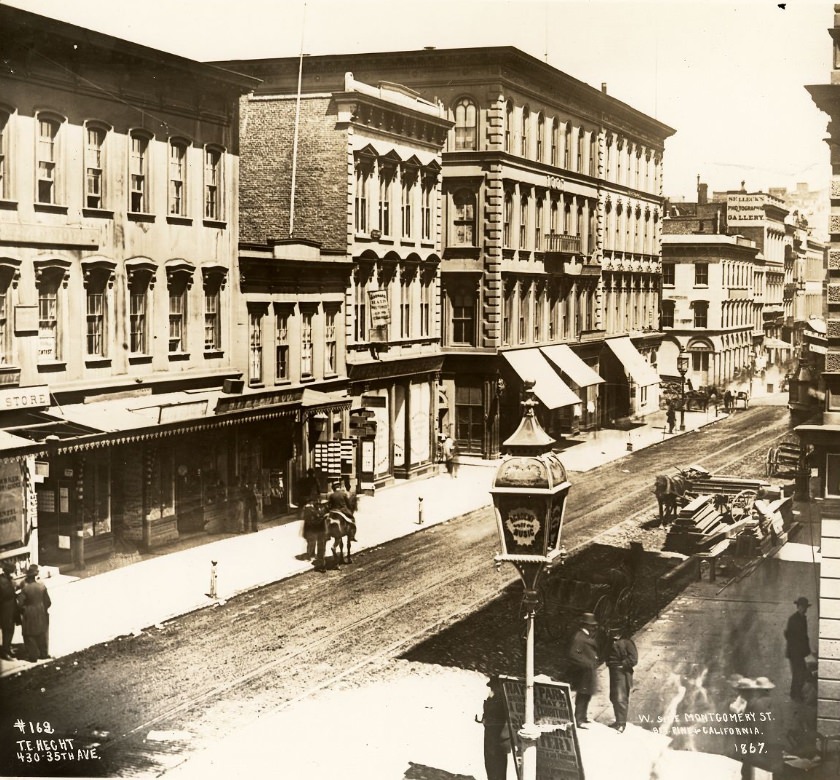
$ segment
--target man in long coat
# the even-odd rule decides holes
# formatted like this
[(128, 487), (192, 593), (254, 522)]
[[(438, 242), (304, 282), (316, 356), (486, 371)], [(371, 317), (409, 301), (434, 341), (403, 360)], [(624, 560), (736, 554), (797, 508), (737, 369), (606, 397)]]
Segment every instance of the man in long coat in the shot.
[(638, 662), (638, 654), (636, 646), (626, 629), (617, 628), (612, 631), (613, 640), (606, 661), (609, 670), (610, 690), (610, 699), (613, 705), (615, 720), (611, 727), (622, 734), (626, 727), (630, 692), (632, 688), (634, 668)]
[(23, 637), (29, 661), (34, 663), (41, 659), (49, 659), (49, 610), (51, 602), (46, 586), (38, 579), (39, 567), (33, 563), (27, 571), (26, 577), (20, 591), (20, 601)]
[(336, 512), (342, 515), (349, 525), (349, 532), (348, 537), (349, 541), (356, 541), (356, 529), (355, 512), (357, 508), (357, 498), (355, 494), (347, 490), (340, 480), (335, 480), (332, 485), (332, 489), (327, 498), (328, 510), (331, 512)]
[(810, 603), (806, 597), (802, 596), (795, 601), (796, 611), (789, 617), (784, 633), (786, 644), (786, 656), (789, 660), (792, 675), (790, 693), (791, 700), (802, 700), (802, 688), (808, 677), (807, 665), (805, 659), (811, 653), (809, 641), (806, 613)]
[(570, 644), (568, 659), (574, 674), (574, 682), (573, 687), (576, 692), (574, 707), (574, 714), (577, 728), (589, 728), (588, 707), (596, 685), (596, 670), (599, 663), (598, 651), (595, 636), (595, 630), (598, 625), (593, 613), (584, 613), (581, 618), (580, 625)]
[(2, 635), (2, 646), (0, 646), (0, 657), (4, 660), (12, 660), (12, 644), (15, 627), (15, 620), (17, 611), (16, 592), (16, 587), (12, 577), (15, 570), (14, 564), (9, 561), (3, 561), (0, 576), (0, 631)]

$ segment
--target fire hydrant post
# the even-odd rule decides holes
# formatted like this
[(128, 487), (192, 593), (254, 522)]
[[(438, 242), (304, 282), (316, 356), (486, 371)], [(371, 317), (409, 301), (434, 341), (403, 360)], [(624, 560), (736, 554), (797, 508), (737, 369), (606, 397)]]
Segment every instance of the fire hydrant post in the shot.
[(217, 561), (211, 561), (210, 589), (209, 597), (214, 599), (217, 598)]
[(418, 497), (418, 524), (423, 524), (424, 520), (423, 519), (423, 497)]

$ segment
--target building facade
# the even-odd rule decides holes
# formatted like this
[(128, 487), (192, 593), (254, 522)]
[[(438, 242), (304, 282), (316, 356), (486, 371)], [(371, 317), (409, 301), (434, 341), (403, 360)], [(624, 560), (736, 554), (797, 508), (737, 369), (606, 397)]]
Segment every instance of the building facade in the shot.
[[(433, 103), (441, 102), (452, 127), (445, 135), (439, 212), (443, 254), (440, 266), (440, 310), (443, 359), (436, 403), (439, 431), (454, 435), (462, 451), (487, 457), (495, 455), (520, 418), (519, 404), (522, 379), (535, 377), (542, 421), (553, 434), (593, 427), (658, 408), (658, 376), (654, 366), (660, 337), (658, 323), (662, 155), (671, 128), (512, 47), (423, 51), (305, 58), (299, 73), (304, 97), (340, 90), (346, 71), (368, 84), (402, 83)], [(284, 95), (289, 101), (297, 92), (300, 61), (276, 59), (228, 62), (224, 66), (262, 79), (261, 92)], [(368, 224), (355, 223), (354, 237), (375, 262), (383, 254), (388, 214), (374, 214)], [(363, 156), (355, 162), (357, 192), (366, 189)]]
[(827, 264), (824, 368), (822, 374), (824, 397), (821, 419), (796, 427), (803, 445), (814, 449), (809, 457), (808, 466), (816, 470), (817, 478), (811, 480), (810, 495), (821, 520), (819, 619), (819, 652), (817, 729), (824, 734), (835, 734), (840, 726), (840, 590), (840, 426), (840, 204), (840, 133), (840, 6), (834, 5), (833, 27), (829, 31), (833, 47), (831, 83), (806, 87), (816, 105), (829, 116), (828, 137), (832, 170), (831, 194), (830, 239)]
[[(240, 254), (244, 311), (252, 337), (247, 358), (249, 385), (303, 383), (323, 391), (348, 393), (350, 410), (368, 420), (368, 439), (356, 438), (358, 468), (366, 484), (383, 485), (397, 478), (413, 478), (437, 468), (437, 393), (441, 368), (440, 323), (441, 150), (450, 124), (440, 106), (397, 84), (367, 85), (348, 72), (312, 91), (289, 92), (268, 81), (242, 102), (242, 250)], [(277, 257), (280, 236), (317, 242), (319, 254), (300, 257), (292, 272), (289, 258)], [(274, 281), (256, 273), (258, 246), (272, 243)], [(305, 466), (316, 466), (315, 440), (304, 442)], [(254, 348), (256, 338), (270, 357), (261, 366)]]
[(242, 375), (236, 347), (241, 322), (236, 301), (239, 157), (239, 97), (256, 86), (256, 80), (4, 6), (0, 10), (3, 67), (0, 79), (0, 424), (2, 428), (4, 503), (0, 533), (0, 555), (60, 566), (139, 546), (147, 548), (224, 526), (237, 483), (249, 485), (268, 508), (282, 499), (283, 487), (277, 463), (260, 464), (256, 447), (286, 452), (280, 430), (270, 446), (255, 431), (264, 420), (285, 417), (301, 423), (311, 405), (323, 399), (291, 394), (259, 408), (241, 401), (237, 383)]

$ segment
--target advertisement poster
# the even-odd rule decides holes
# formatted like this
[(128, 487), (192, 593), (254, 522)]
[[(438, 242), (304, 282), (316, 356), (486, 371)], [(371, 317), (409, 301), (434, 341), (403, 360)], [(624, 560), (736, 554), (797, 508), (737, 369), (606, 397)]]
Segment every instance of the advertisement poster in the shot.
[[(840, 11), (829, 2), (544, 0), (429, 2), (114, 0), (3, 0), (0, 4), (0, 777), (268, 778), (314, 780), (721, 780), (837, 776), (840, 749)], [(539, 730), (535, 774), (523, 761), (529, 726)], [(534, 724), (526, 723), (526, 680), (534, 676)], [(494, 685), (504, 679), (502, 720)]]

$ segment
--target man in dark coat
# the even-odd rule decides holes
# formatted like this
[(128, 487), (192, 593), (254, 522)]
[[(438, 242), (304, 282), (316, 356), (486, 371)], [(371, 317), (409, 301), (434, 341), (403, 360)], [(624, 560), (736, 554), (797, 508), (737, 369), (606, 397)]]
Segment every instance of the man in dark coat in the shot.
[(484, 727), (484, 758), (487, 780), (506, 780), (507, 772), (508, 755), (511, 747), (509, 727), (501, 682), (497, 675), (492, 675), (487, 684), (490, 690), (483, 706), (483, 713), (480, 719), (476, 717), (477, 721), (482, 723)]
[(807, 665), (805, 659), (811, 653), (809, 641), (806, 613), (810, 603), (806, 597), (802, 596), (795, 601), (796, 611), (789, 617), (784, 633), (786, 644), (786, 656), (789, 660), (792, 676), (790, 692), (790, 698), (797, 701), (802, 699), (802, 688), (808, 677)]
[(572, 667), (574, 678), (573, 688), (576, 692), (574, 711), (575, 720), (578, 728), (589, 728), (588, 707), (596, 685), (596, 670), (599, 663), (598, 652), (595, 637), (595, 630), (598, 625), (593, 613), (584, 613), (581, 618), (580, 626), (572, 639), (569, 649), (568, 660)]
[(27, 571), (26, 577), (20, 591), (20, 603), (22, 623), (22, 633), (29, 660), (34, 663), (41, 659), (49, 658), (48, 644), (49, 640), (49, 610), (51, 602), (46, 586), (38, 579), (39, 567), (33, 563)]
[(613, 705), (615, 717), (615, 721), (611, 726), (619, 733), (623, 733), (626, 727), (630, 693), (632, 686), (634, 669), (638, 661), (638, 654), (636, 646), (628, 632), (621, 629), (613, 629), (611, 646), (606, 661), (609, 670), (610, 688), (610, 699)]
[(332, 486), (333, 488), (327, 499), (328, 510), (331, 512), (336, 512), (343, 516), (345, 520), (349, 523), (350, 529), (348, 536), (350, 541), (356, 541), (356, 530), (355, 513), (357, 505), (357, 500), (355, 495), (346, 489), (344, 485), (337, 479)]
[(16, 572), (13, 562), (3, 560), (0, 575), (0, 632), (2, 632), (2, 646), (0, 646), (0, 657), (4, 660), (13, 660), (12, 644), (15, 627), (15, 620), (17, 613), (16, 588), (12, 575)]

